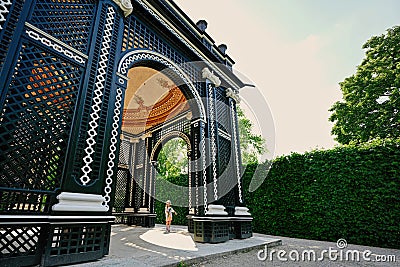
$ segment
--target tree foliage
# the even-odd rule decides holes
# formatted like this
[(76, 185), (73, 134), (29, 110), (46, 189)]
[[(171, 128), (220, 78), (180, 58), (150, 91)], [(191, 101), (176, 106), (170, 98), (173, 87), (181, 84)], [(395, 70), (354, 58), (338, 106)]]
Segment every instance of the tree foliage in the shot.
[(187, 173), (188, 161), (187, 151), (187, 147), (186, 143), (183, 139), (179, 138), (174, 138), (165, 143), (159, 153), (157, 160), (158, 164), (157, 168), (159, 175), (160, 175), (166, 178), (179, 176), (182, 173)]
[(343, 96), (343, 101), (336, 102), (329, 110), (333, 112), (329, 120), (335, 123), (331, 133), (336, 135), (336, 139), (340, 144), (360, 143), (379, 138), (395, 138), (400, 136), (400, 116), (399, 112), (400, 102), (400, 25), (389, 29), (385, 33), (380, 36), (374, 36), (365, 43), (363, 47), (365, 49), (366, 55), (355, 74), (345, 79), (340, 85)]
[(244, 164), (254, 163), (258, 162), (258, 157), (266, 152), (265, 139), (260, 135), (253, 133), (253, 125), (251, 121), (245, 115), (242, 109), (238, 106), (237, 108), (238, 122), (240, 142), (240, 146), (241, 150), (242, 160)]

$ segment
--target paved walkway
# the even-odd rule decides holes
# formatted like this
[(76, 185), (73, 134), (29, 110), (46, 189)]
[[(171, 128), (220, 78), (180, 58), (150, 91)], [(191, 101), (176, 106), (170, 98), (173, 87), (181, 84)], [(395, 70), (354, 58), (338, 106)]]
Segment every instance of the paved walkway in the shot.
[[(160, 266), (184, 266), (210, 267), (215, 266), (244, 267), (261, 266), (288, 267), (307, 266), (316, 267), (322, 266), (335, 267), (348, 266), (352, 267), (369, 266), (400, 266), (400, 250), (352, 245), (348, 245), (342, 249), (343, 256), (329, 259), (329, 252), (322, 253), (323, 250), (339, 250), (336, 243), (319, 241), (268, 236), (255, 233), (252, 238), (241, 240), (231, 240), (225, 243), (213, 244), (193, 243), (192, 234), (187, 233), (187, 227), (181, 226), (172, 226), (172, 233), (164, 233), (164, 226), (158, 225), (154, 228), (129, 227), (124, 225), (114, 225), (112, 229), (112, 233), (110, 255), (98, 261), (75, 265), (81, 267), (86, 266), (90, 267), (111, 266), (133, 266), (137, 267)], [(363, 253), (368, 250), (372, 252), (365, 257), (371, 261), (363, 260)], [(378, 256), (385, 256), (379, 259), (386, 259), (386, 262), (376, 262)], [(307, 258), (311, 251), (315, 252), (315, 261), (311, 253), (311, 260)], [(278, 256), (279, 252), (286, 261), (279, 260)], [(358, 262), (354, 253), (359, 253), (360, 259)], [(269, 246), (265, 254), (265, 245)], [(298, 261), (294, 260), (298, 252)], [(266, 257), (263, 261), (257, 257)], [(303, 261), (302, 255), (305, 250), (305, 254)], [(318, 259), (323, 255), (323, 260)]]
[[(300, 266), (315, 267), (375, 267), (391, 267), (400, 266), (400, 250), (371, 247), (348, 244), (343, 250), (342, 259), (339, 254), (337, 258), (333, 257), (330, 260), (328, 253), (324, 254), (323, 260), (319, 260), (322, 251), (331, 248), (334, 250), (339, 250), (336, 243), (332, 242), (298, 239), (283, 237), (275, 237), (282, 240), (282, 245), (277, 247), (269, 248), (267, 257), (264, 261), (260, 261), (257, 256), (259, 249), (255, 249), (244, 253), (233, 254), (228, 257), (224, 256), (215, 259), (203, 261), (191, 266), (202, 267), (251, 267), (255, 266), (282, 267), (296, 267)], [(303, 260), (301, 254), (305, 250), (316, 252), (316, 260)], [(360, 261), (352, 260), (352, 251), (360, 251)], [(279, 250), (285, 251), (283, 258), (288, 261), (280, 261), (277, 256)], [(367, 250), (371, 251), (371, 255), (366, 254), (370, 262), (363, 259), (362, 253)], [(295, 261), (288, 258), (291, 252), (292, 259), (296, 258), (296, 253), (292, 251), (299, 251), (299, 261)], [(271, 261), (268, 255), (275, 249)], [(386, 257), (386, 262), (377, 262), (378, 256), (383, 261)], [(390, 256), (391, 255), (395, 256), (395, 263)], [(346, 253), (348, 253), (348, 260), (346, 260)], [(304, 254), (306, 259), (308, 258), (308, 254)], [(264, 257), (264, 252), (259, 256)]]
[(112, 232), (110, 254), (98, 261), (75, 265), (80, 267), (85, 266), (93, 267), (114, 266), (129, 267), (133, 266), (137, 267), (160, 266), (175, 266), (184, 261), (186, 266), (214, 258), (230, 255), (233, 253), (248, 251), (252, 249), (262, 249), (265, 245), (272, 246), (276, 246), (281, 244), (279, 239), (258, 234), (254, 234), (252, 238), (240, 240), (237, 239), (222, 243), (216, 244), (210, 244), (196, 243), (193, 241), (192, 234), (189, 234), (186, 226), (171, 226), (171, 233), (164, 233), (165, 226), (158, 225), (154, 228), (131, 227), (123, 225), (113, 225)]

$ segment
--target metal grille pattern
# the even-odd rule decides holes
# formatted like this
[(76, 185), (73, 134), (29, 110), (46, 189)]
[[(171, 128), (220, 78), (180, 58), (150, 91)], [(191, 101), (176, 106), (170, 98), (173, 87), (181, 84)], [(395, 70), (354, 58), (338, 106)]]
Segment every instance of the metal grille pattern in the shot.
[(229, 114), (229, 106), (227, 103), (227, 98), (226, 100), (224, 89), (220, 87), (216, 88), (216, 107), (217, 121), (218, 129), (221, 129), (228, 133), (231, 133), (230, 129)]
[(172, 124), (164, 127), (160, 130), (156, 131), (153, 135), (153, 141), (154, 145), (156, 143), (164, 137), (162, 136), (164, 136), (171, 132), (176, 131), (183, 133), (188, 136), (190, 136), (190, 121), (189, 121), (185, 118), (183, 118), (176, 121)]
[(130, 154), (131, 146), (129, 141), (125, 140), (121, 140), (120, 144), (119, 159), (119, 164), (128, 165), (130, 164)]
[(36, 191), (32, 190), (10, 189), (3, 188), (0, 192), (0, 213), (8, 213), (6, 214), (15, 213), (22, 213), (20, 212), (29, 213), (48, 213), (50, 209), (51, 200), (54, 194), (49, 194), (46, 192)]
[(93, 22), (96, 0), (37, 0), (35, 6), (31, 23), (54, 37), (83, 52), (86, 52)]
[(66, 62), (31, 45), (23, 45), (14, 78), (9, 87), (5, 104), (0, 117), (0, 142), (1, 146), (0, 163), (0, 186), (51, 191), (59, 186), (63, 169), (66, 148), (79, 86), (82, 70)]
[(35, 255), (38, 248), (38, 244), (41, 230), (41, 227), (35, 226), (26, 226), (22, 227), (8, 226), (0, 226), (0, 259), (3, 258), (22, 256), (28, 256)]
[[(223, 194), (220, 200), (221, 204), (228, 208), (235, 205), (235, 190), (236, 186), (234, 186), (234, 181), (232, 181), (232, 177), (235, 177), (235, 171), (234, 166), (235, 162), (234, 159), (234, 155), (232, 152), (232, 142), (223, 138), (219, 138), (219, 154), (218, 152), (219, 160), (219, 191), (224, 193)], [(227, 208), (227, 213), (232, 212), (233, 211)]]
[(97, 224), (89, 225), (91, 224), (83, 226), (79, 225), (67, 226), (58, 226), (54, 227), (52, 240), (50, 240), (51, 246), (50, 255), (60, 255), (80, 253), (98, 251), (103, 249), (104, 245), (103, 241), (105, 237), (104, 236), (106, 225), (101, 224)]
[(233, 160), (231, 154), (231, 142), (223, 138), (219, 138), (219, 148), (218, 152), (219, 164), (219, 175), (220, 175), (225, 172), (226, 172), (226, 168), (228, 168), (228, 164), (229, 165), (233, 163)]
[(117, 174), (116, 185), (114, 203), (113, 207), (115, 212), (123, 212), (125, 208), (127, 205), (127, 198), (128, 194), (127, 190), (130, 183), (130, 175), (128, 169), (120, 168), (119, 167)]
[(134, 175), (135, 183), (135, 188), (134, 186), (135, 196), (134, 204), (136, 211), (140, 208), (142, 203), (142, 199), (145, 194), (143, 189), (144, 175), (144, 167), (145, 157), (147, 157), (146, 152), (145, 142), (142, 139), (137, 145), (137, 155), (135, 163), (136, 164), (135, 169), (135, 177)]
[(1, 4), (0, 15), (0, 70), (1, 70), (10, 44), (12, 41), (13, 35), (18, 21), (21, 14), (22, 8), (26, 0), (12, 1), (14, 2), (12, 6), (10, 6), (11, 0), (1, 1), (0, 6)]

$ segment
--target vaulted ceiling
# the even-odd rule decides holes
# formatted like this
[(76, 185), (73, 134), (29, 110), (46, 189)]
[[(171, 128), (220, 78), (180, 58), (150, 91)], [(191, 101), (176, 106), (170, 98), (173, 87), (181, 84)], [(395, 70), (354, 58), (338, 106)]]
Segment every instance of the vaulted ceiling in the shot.
[(125, 94), (123, 120), (122, 123), (122, 131), (134, 134), (139, 134), (145, 130), (160, 124), (189, 109), (189, 106), (184, 95), (172, 80), (162, 73), (147, 67), (135, 67), (129, 70), (128, 75), (129, 80), (127, 89)]

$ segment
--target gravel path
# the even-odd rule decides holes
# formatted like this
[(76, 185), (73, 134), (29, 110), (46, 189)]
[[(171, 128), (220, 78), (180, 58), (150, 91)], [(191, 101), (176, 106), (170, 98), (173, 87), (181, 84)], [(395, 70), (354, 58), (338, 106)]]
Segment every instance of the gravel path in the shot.
[[(260, 250), (252, 250), (248, 252), (235, 254), (214, 259), (197, 264), (192, 266), (202, 267), (203, 266), (208, 267), (215, 266), (222, 267), (227, 266), (231, 267), (238, 266), (244, 267), (263, 266), (285, 267), (312, 266), (312, 267), (329, 266), (335, 267), (344, 266), (356, 267), (363, 266), (386, 266), (391, 267), (396, 266), (400, 266), (400, 250), (371, 247), (348, 244), (342, 251), (342, 261), (339, 254), (337, 260), (330, 260), (328, 252), (324, 253), (323, 260), (318, 260), (321, 256), (323, 250), (329, 250), (331, 247), (332, 255), (332, 259), (334, 259), (334, 250), (339, 250), (336, 243), (310, 240), (296, 239), (284, 237), (276, 237), (282, 239), (282, 246), (272, 248), (268, 250), (268, 257), (263, 261), (259, 260), (257, 255)], [(302, 254), (305, 250), (311, 251), (315, 251), (315, 260), (308, 260), (308, 254), (313, 259), (312, 252), (306, 252), (304, 255), (306, 260), (302, 260)], [(278, 250), (282, 250), (281, 258), (288, 260), (286, 262), (278, 259)], [(293, 261), (296, 257), (296, 250), (299, 254), (299, 261)], [(356, 256), (360, 251), (360, 260), (356, 261)], [(274, 251), (272, 261), (269, 258), (270, 253)], [(386, 257), (386, 262), (377, 262), (379, 257), (383, 261)], [(370, 260), (370, 261), (363, 260), (363, 255)], [(368, 250), (371, 251), (370, 256), (367, 251), (365, 255), (364, 252)], [(260, 256), (263, 257), (265, 254), (261, 252)], [(395, 259), (390, 258), (392, 254)], [(343, 243), (338, 244), (343, 246)]]

